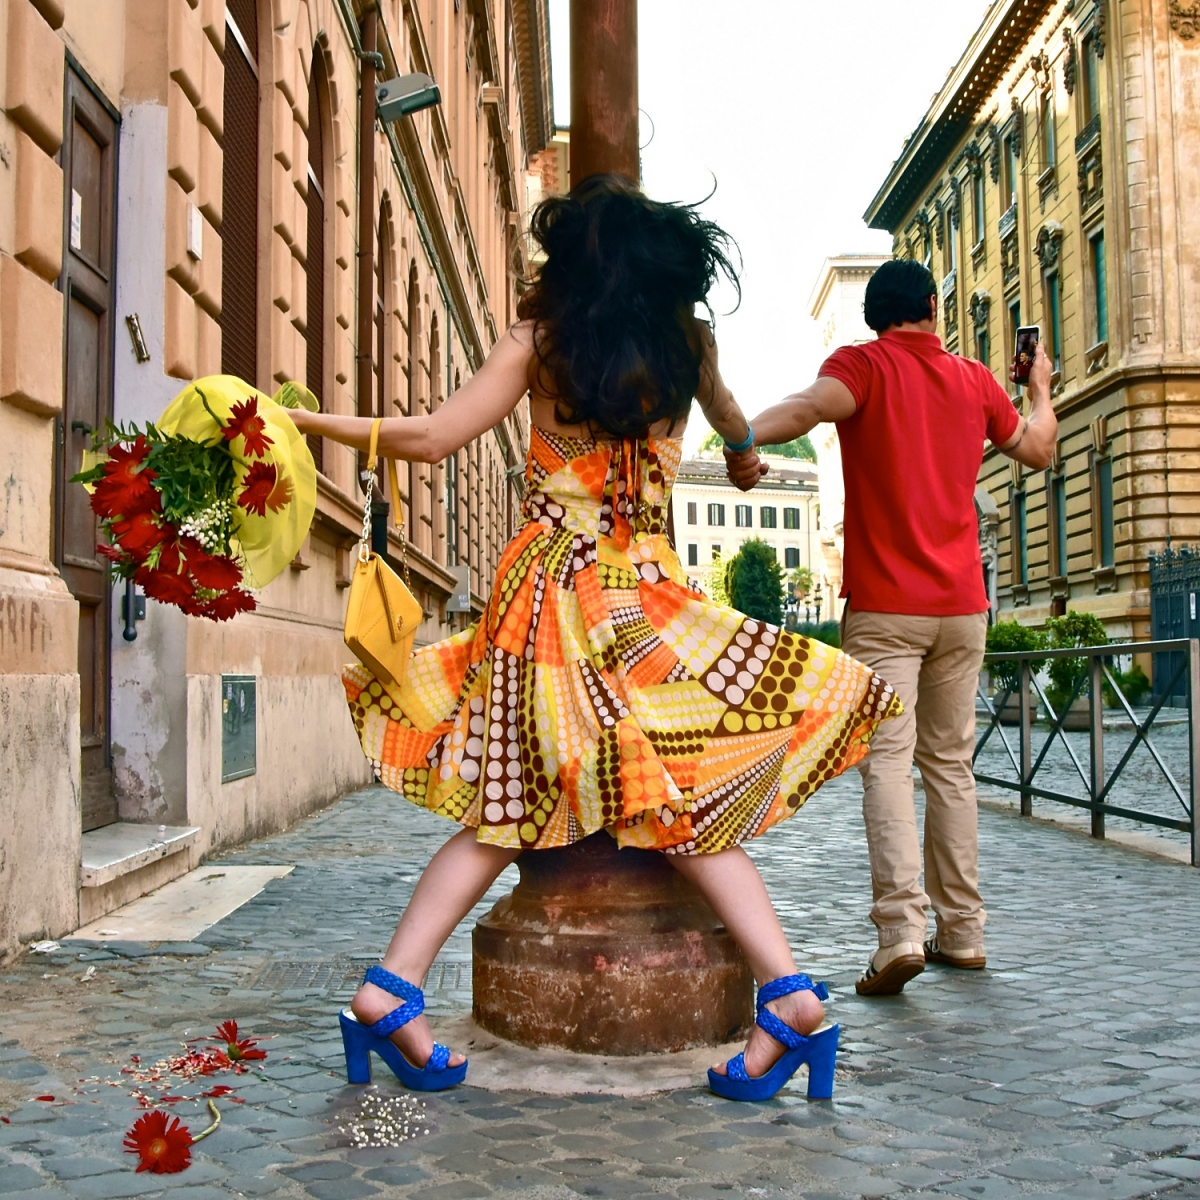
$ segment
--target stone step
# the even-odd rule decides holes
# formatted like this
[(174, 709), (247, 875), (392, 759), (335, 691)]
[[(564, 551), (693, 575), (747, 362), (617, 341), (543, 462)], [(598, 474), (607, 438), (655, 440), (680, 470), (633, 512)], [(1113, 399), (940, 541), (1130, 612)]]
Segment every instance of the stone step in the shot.
[(168, 826), (127, 822), (117, 822), (82, 834), (80, 885), (83, 889), (101, 887), (144, 866), (187, 849), (196, 842), (200, 832), (199, 827)]

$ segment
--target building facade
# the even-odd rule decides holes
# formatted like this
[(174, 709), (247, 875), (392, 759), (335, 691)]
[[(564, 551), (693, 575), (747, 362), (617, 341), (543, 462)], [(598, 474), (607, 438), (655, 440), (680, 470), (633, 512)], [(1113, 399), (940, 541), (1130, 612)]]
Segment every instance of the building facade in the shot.
[[(357, 454), (327, 441), (310, 443), (320, 474), (313, 532), (289, 570), (261, 593), (257, 611), (216, 626), (149, 601), (127, 621), (95, 553), (96, 528), (81, 488), (68, 483), (91, 431), (107, 421), (152, 421), (188, 379), (222, 371), (242, 376), (270, 394), (286, 379), (303, 380), (329, 412), (381, 415), (432, 411), (475, 369), (514, 316), (517, 281), (526, 269), (523, 233), (530, 161), (553, 137), (546, 0), (110, 0), (0, 0), (0, 98), (0, 465), (6, 482), (0, 509), (0, 955), (34, 938), (61, 935), (195, 865), (204, 853), (280, 827), (368, 778), (339, 684), (344, 603), (362, 511)], [(517, 514), (527, 418), (519, 415), (441, 465), (402, 467), (403, 529), (389, 513), (389, 552), (407, 555), (426, 620), (418, 640), (435, 641), (476, 613)], [(435, 77), (442, 105), (387, 125), (374, 118), (374, 81), (420, 70)]]
[(993, 5), (865, 214), (870, 225), (893, 232), (896, 253), (927, 262), (940, 282), (941, 330), (948, 348), (985, 361), (1023, 409), (1027, 402), (1007, 380), (1018, 325), (1038, 325), (1054, 364), (1053, 397), (1060, 424), (1059, 448), (1049, 471), (1033, 472), (990, 450), (979, 477), (995, 504), (996, 594), (1001, 614), (1035, 625), (1067, 608), (1096, 614), (1117, 638), (1149, 637), (1149, 555), (1169, 542), (1194, 542), (1200, 534), (1200, 484), (1194, 448), (1200, 435), (1200, 210), (1193, 185), (1200, 165), (1200, 34), (1194, 6), (1178, 0), (1001, 0)]
[(762, 455), (772, 470), (751, 493), (741, 492), (728, 480), (723, 459), (693, 458), (681, 462), (672, 497), (672, 517), (676, 550), (687, 574), (707, 592), (711, 590), (715, 572), (751, 538), (760, 538), (773, 548), (786, 577), (797, 568), (806, 567), (819, 579), (822, 567), (816, 466), (783, 456)]
[[(827, 356), (842, 346), (861, 344), (874, 339), (876, 335), (866, 324), (863, 315), (863, 302), (867, 283), (874, 272), (888, 257), (879, 255), (847, 254), (826, 259), (808, 302), (808, 313), (821, 330), (823, 352)], [(840, 619), (843, 606), (841, 595), (844, 544), (843, 529), (845, 494), (840, 448), (835, 423), (823, 423), (814, 428), (811, 438), (817, 454), (822, 570), (822, 583), (825, 599), (824, 610), (831, 619)]]

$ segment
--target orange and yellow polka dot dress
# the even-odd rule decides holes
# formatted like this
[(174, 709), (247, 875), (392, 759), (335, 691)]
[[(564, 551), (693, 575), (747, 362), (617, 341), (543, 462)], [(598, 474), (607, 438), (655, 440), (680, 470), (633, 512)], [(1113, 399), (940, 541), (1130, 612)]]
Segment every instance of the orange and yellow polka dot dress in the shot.
[(831, 648), (716, 605), (689, 583), (666, 534), (667, 505), (681, 455), (681, 438), (602, 440), (571, 438), (533, 428), (526, 472), (525, 523), (502, 555), (493, 592), (481, 620), (453, 638), (415, 651), (404, 685), (390, 692), (361, 665), (348, 666), (343, 677), (360, 743), (383, 783), (415, 803), (475, 829), (480, 841), (522, 849), (560, 847), (606, 827), (622, 845), (678, 853), (713, 853), (757, 836), (798, 809), (820, 785), (861, 760), (877, 723), (901, 710), (892, 688), (869, 669)]

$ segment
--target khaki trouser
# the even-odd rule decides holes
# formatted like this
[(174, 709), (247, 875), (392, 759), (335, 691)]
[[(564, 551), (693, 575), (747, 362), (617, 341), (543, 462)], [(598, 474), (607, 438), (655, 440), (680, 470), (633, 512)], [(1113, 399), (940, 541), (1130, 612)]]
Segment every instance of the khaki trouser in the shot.
[[(981, 947), (986, 916), (978, 888), (977, 804), (971, 761), (975, 734), (975, 696), (985, 643), (987, 613), (939, 618), (847, 610), (842, 622), (844, 651), (875, 670), (894, 687), (905, 707), (904, 715), (880, 724), (860, 769), (864, 782), (863, 808), (873, 882), (872, 921), (877, 927), (880, 947), (925, 939), (928, 906), (935, 911), (939, 944), (943, 948)], [(921, 773), (926, 797), (924, 839), (925, 890), (921, 885), (922, 860), (915, 819), (912, 768), (914, 757)]]

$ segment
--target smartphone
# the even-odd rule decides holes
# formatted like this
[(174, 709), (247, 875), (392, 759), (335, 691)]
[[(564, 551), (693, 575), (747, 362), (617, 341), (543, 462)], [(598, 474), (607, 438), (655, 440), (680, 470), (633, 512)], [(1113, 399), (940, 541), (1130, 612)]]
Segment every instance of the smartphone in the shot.
[(1014, 379), (1017, 384), (1027, 384), (1034, 360), (1037, 346), (1040, 340), (1040, 326), (1026, 326), (1018, 328), (1016, 335), (1015, 362), (1015, 370)]

